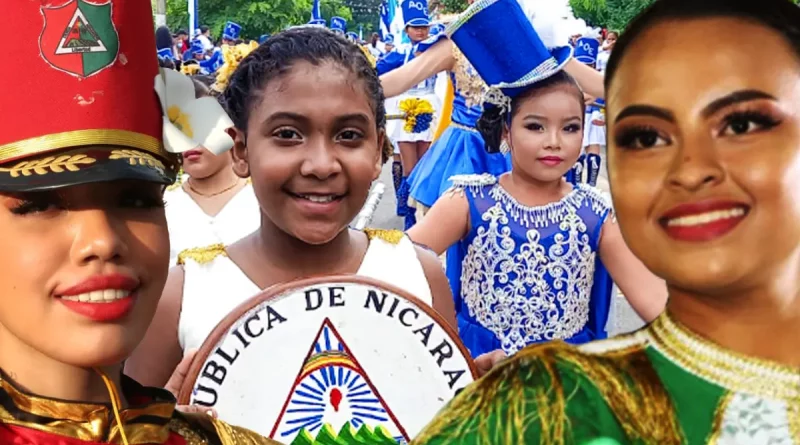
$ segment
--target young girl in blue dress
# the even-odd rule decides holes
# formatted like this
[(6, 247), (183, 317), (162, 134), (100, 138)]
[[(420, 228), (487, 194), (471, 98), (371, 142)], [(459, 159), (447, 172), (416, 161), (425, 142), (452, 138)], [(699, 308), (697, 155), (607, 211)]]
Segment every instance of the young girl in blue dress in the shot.
[[(564, 179), (565, 173), (574, 165), (580, 153), (583, 134), (584, 100), (576, 81), (561, 69), (571, 58), (571, 48), (546, 49), (529, 23), (506, 23), (490, 38), (474, 39), (468, 29), (473, 25), (485, 30), (493, 27), (468, 20), (451, 36), (487, 84), (496, 86), (487, 93), (479, 126), (489, 152), (510, 151), (512, 170), (498, 177), (489, 174), (453, 176), (453, 188), (435, 203), (426, 218), (408, 232), (411, 238), (440, 254), (455, 243), (462, 268), (447, 269), (454, 292), (460, 337), (474, 356), (500, 348), (510, 355), (532, 343), (554, 340), (582, 343), (607, 336), (606, 328), (611, 302), (611, 275), (642, 319), (651, 320), (661, 313), (666, 301), (666, 286), (648, 271), (628, 249), (615, 222), (611, 205), (595, 188), (582, 184), (573, 186)], [(497, 0), (499, 5), (519, 8), (514, 0)], [(525, 54), (520, 60), (498, 60), (514, 58), (514, 54)], [(509, 50), (500, 53), (495, 45)]]

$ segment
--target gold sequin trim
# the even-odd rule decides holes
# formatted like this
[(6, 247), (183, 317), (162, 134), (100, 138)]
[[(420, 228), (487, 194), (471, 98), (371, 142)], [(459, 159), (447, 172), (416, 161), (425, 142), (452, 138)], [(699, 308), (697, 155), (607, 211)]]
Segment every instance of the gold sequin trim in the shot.
[(207, 445), (208, 443), (204, 436), (193, 430), (188, 423), (177, 419), (172, 419), (169, 424), (169, 430), (184, 438), (186, 445)]
[(187, 249), (179, 253), (177, 261), (177, 265), (184, 265), (186, 260), (189, 259), (199, 264), (206, 264), (211, 262), (219, 256), (227, 256), (227, 253), (223, 244), (215, 244), (204, 247)]
[(75, 172), (80, 170), (80, 165), (94, 164), (97, 160), (81, 153), (77, 155), (73, 155), (51, 156), (40, 159), (20, 162), (11, 167), (5, 168), (0, 168), (0, 172), (9, 173), (11, 177), (16, 178), (20, 176), (43, 175), (51, 173), (61, 173), (67, 171)]
[(399, 244), (405, 235), (404, 232), (397, 230), (373, 229), (364, 229), (364, 231), (367, 236), (369, 240), (379, 239), (384, 241), (390, 244), (395, 245)]
[(455, 79), (454, 86), (458, 93), (465, 98), (465, 102), (468, 107), (474, 107), (482, 104), (483, 96), (488, 89), (484, 81), (478, 74), (464, 55), (454, 43), (453, 48), (453, 54), (455, 61), (453, 72)]
[[(587, 354), (562, 342), (554, 342), (531, 346), (519, 352), (504, 364), (494, 369), (471, 387), (458, 395), (412, 443), (424, 444), (437, 437), (444, 444), (460, 444), (468, 435), (474, 439), (471, 443), (501, 443), (509, 445), (526, 443), (525, 430), (531, 426), (540, 435), (538, 444), (571, 444), (570, 421), (566, 414), (569, 396), (565, 392), (562, 376), (566, 373), (584, 377), (597, 388), (631, 441), (664, 445), (678, 445), (686, 443), (669, 396), (647, 356), (644, 341), (635, 341), (623, 348), (605, 351), (601, 354)], [(592, 419), (573, 419), (588, 422)]]
[(216, 419), (211, 419), (215, 427), (220, 440), (223, 445), (281, 445), (280, 443), (257, 434), (249, 430), (240, 427), (236, 427)]
[(0, 146), (0, 163), (11, 160), (66, 148), (94, 145), (105, 145), (129, 147), (146, 151), (168, 160), (171, 156), (164, 150), (160, 141), (154, 137), (134, 132), (119, 130), (95, 129), (93, 130), (81, 130), (48, 135), (23, 140)]
[(706, 441), (707, 444), (712, 445), (716, 445), (722, 431), (722, 427), (726, 411), (733, 397), (734, 393), (726, 393), (719, 402), (715, 410), (713, 424), (710, 435)]
[(770, 399), (781, 399), (795, 404), (800, 403), (800, 369), (790, 367), (726, 350), (693, 333), (673, 319), (666, 312), (651, 324), (647, 331), (655, 348), (666, 357), (691, 373), (730, 391), (747, 393)]

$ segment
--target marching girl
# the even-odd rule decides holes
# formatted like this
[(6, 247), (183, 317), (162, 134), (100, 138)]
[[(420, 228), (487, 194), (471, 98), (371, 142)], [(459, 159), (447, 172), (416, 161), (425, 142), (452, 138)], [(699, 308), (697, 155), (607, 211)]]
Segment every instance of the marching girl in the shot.
[[(436, 202), (425, 219), (409, 231), (410, 238), (440, 254), (455, 243), (463, 260), (460, 268), (447, 269), (451, 284), (455, 282), (456, 307), (460, 336), (473, 356), (500, 348), (510, 355), (532, 343), (559, 340), (581, 343), (605, 337), (611, 299), (607, 269), (642, 318), (652, 320), (662, 311), (666, 298), (665, 287), (628, 250), (613, 219), (612, 208), (596, 189), (583, 185), (572, 186), (562, 177), (577, 160), (581, 147), (584, 104), (581, 89), (561, 68), (570, 60), (572, 49), (568, 46), (548, 51), (524, 16), (515, 0), (499, 1), (488, 6), (451, 30), (453, 39), (488, 84), (502, 86), (490, 89), (478, 126), (489, 150), (496, 153), (505, 144), (511, 153), (512, 171), (497, 177), (488, 174), (455, 176), (453, 189)], [(497, 29), (475, 40), (476, 29)]]
[[(429, 209), (452, 184), (450, 178), (457, 175), (486, 173), (497, 176), (511, 170), (511, 159), (507, 153), (490, 153), (485, 150), (485, 142), (475, 126), (482, 113), (482, 100), (487, 88), (484, 82), (459, 49), (448, 37), (449, 32), (444, 32), (434, 41), (425, 42), (420, 49), (425, 51), (409, 63), (381, 77), (381, 82), (387, 97), (397, 96), (414, 83), (443, 71), (449, 72), (454, 89), (452, 105), (451, 123), (420, 162), (410, 177), (410, 196), (412, 201)], [(564, 19), (567, 15), (564, 9), (565, 2), (549, 1), (536, 7), (542, 10), (527, 12), (530, 17), (536, 12), (535, 25), (551, 40), (544, 43), (549, 47), (559, 46), (558, 41), (567, 41), (573, 27), (573, 21)], [(572, 59), (565, 66), (586, 92), (599, 97), (603, 95), (602, 76), (594, 70)], [(460, 271), (463, 257), (456, 245), (447, 250), (446, 269)], [(457, 279), (450, 284), (456, 295), (460, 285)], [(503, 23), (494, 25), (502, 27)]]
[[(388, 136), (398, 145), (402, 166), (402, 176), (398, 195), (399, 213), (404, 215), (406, 229), (412, 226), (416, 221), (416, 209), (408, 205), (409, 188), (408, 176), (413, 171), (419, 160), (427, 151), (433, 139), (433, 134), (436, 127), (434, 121), (425, 131), (409, 130), (404, 124), (398, 122), (394, 125), (396, 131)], [(412, 42), (403, 48), (388, 54), (377, 63), (377, 72), (381, 75), (397, 69), (413, 60), (419, 50), (417, 45), (428, 39), (431, 26), (430, 20), (427, 14), (427, 0), (404, 0), (401, 5), (405, 25), (405, 31)], [(398, 103), (405, 99), (416, 99), (427, 102), (432, 110), (434, 117), (441, 106), (440, 99), (435, 90), (437, 72), (408, 86), (403, 95), (398, 99)]]
[[(230, 244), (257, 230), (260, 220), (260, 211), (253, 188), (247, 179), (241, 178), (233, 172), (231, 155), (224, 150), (226, 134), (221, 136), (217, 145), (210, 147), (199, 146), (183, 153), (181, 157), (182, 170), (186, 175), (165, 191), (166, 213), (170, 231), (170, 266), (176, 265), (178, 254), (182, 251), (193, 247), (217, 244)], [(218, 73), (214, 89), (222, 91), (240, 60), (252, 49), (249, 45), (225, 46), (224, 50), (226, 63)], [(197, 99), (209, 96), (209, 89), (193, 77), (194, 92)]]
[[(124, 61), (105, 53), (93, 53), (92, 64), (75, 64), (74, 54), (61, 55), (54, 50), (63, 42), (63, 30), (83, 7), (76, 2), (57, 9), (26, 2), (5, 5), (12, 19), (5, 26), (17, 37), (9, 55), (26, 73), (22, 77), (7, 69), (0, 72), (2, 82), (20, 87), (0, 97), (3, 108), (19, 111), (5, 116), (0, 136), (0, 225), (3, 233), (0, 263), (0, 396), (4, 400), (0, 415), (0, 444), (91, 445), (102, 443), (157, 445), (206, 444), (270, 444), (274, 442), (206, 416), (177, 414), (173, 395), (163, 389), (147, 388), (122, 374), (122, 364), (143, 337), (155, 311), (167, 277), (169, 242), (162, 198), (163, 187), (174, 181), (177, 170), (175, 155), (166, 151), (162, 142), (162, 115), (153, 83), (158, 74), (153, 37), (140, 32), (153, 24), (149, 3), (110, 0), (114, 15), (85, 12), (95, 35), (106, 49), (126, 56)], [(42, 14), (58, 31), (41, 34)]]
[(452, 295), (437, 256), (416, 246), (401, 232), (380, 230), (354, 231), (347, 227), (365, 204), (372, 182), (378, 178), (383, 162), (390, 157), (384, 141), (385, 113), (379, 79), (361, 49), (325, 28), (299, 27), (276, 34), (247, 57), (234, 74), (222, 98), (235, 125), (234, 170), (240, 177), (250, 177), (261, 209), (260, 230), (230, 246), (216, 245), (185, 251), (180, 258), (180, 266), (172, 270), (155, 319), (146, 338), (127, 365), (128, 372), (144, 381), (162, 387), (184, 356), (200, 346), (217, 324), (235, 307), (270, 286), (312, 276), (336, 274), (357, 274), (393, 284), (430, 304), (455, 327)]
[[(796, 178), (800, 163), (800, 105), (797, 79), (800, 74), (800, 39), (797, 33), (800, 9), (791, 1), (732, 2), (724, 0), (659, 0), (632, 22), (615, 47), (607, 69), (609, 117), (609, 177), (620, 226), (630, 247), (649, 269), (666, 280), (670, 295), (666, 312), (648, 326), (633, 334), (577, 347), (557, 343), (525, 349), (456, 398), (416, 440), (417, 444), (517, 444), (550, 443), (582, 444), (601, 435), (623, 444), (800, 444), (800, 250), (800, 211)], [(728, 36), (748, 35), (748, 46)]]
[[(596, 186), (599, 177), (601, 165), (601, 151), (606, 143), (605, 125), (603, 117), (602, 99), (596, 99), (588, 96), (584, 122), (583, 143), (584, 152), (579, 158), (575, 181), (584, 182), (592, 186)], [(591, 31), (576, 41), (575, 52), (575, 59), (595, 70), (600, 48), (600, 42), (595, 32)]]

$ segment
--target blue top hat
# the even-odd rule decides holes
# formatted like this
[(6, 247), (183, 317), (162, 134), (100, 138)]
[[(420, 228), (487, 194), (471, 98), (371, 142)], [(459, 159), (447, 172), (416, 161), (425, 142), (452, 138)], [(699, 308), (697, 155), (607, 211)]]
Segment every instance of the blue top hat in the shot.
[(395, 38), (393, 34), (386, 34), (383, 38), (383, 43), (388, 44), (394, 44), (394, 42)]
[(327, 22), (323, 19), (313, 19), (308, 22), (309, 25), (320, 26), (326, 26)]
[(165, 48), (158, 50), (157, 54), (160, 59), (174, 59), (174, 54), (172, 49), (170, 48)]
[(355, 42), (357, 42), (359, 39), (359, 35), (353, 32), (348, 32), (346, 35), (346, 37)]
[(259, 44), (263, 44), (265, 41), (269, 39), (270, 35), (271, 34), (264, 34), (260, 36), (258, 42), (259, 40)]
[(516, 0), (478, 0), (471, 5), (446, 31), (491, 90), (485, 99), (486, 103), (501, 106), (509, 106), (511, 99), (526, 90), (526, 87), (551, 76), (561, 70), (572, 57), (573, 49), (569, 46), (560, 47), (550, 50), (546, 47)]
[(445, 31), (445, 26), (442, 24), (437, 24), (439, 23), (432, 25), (430, 28), (429, 34), (431, 37), (434, 36), (438, 35)]
[(344, 34), (347, 29), (347, 22), (344, 18), (340, 17), (332, 17), (331, 20), (330, 27), (334, 32), (338, 32)]
[(428, 16), (428, 4), (427, 0), (404, 0), (401, 5), (401, 8), (404, 21), (404, 26), (421, 27), (430, 26), (430, 20)]
[(227, 22), (223, 31), (223, 39), (230, 40), (236, 40), (240, 38), (242, 28), (240, 25), (230, 21)]
[(597, 39), (588, 37), (582, 37), (577, 40), (575, 46), (574, 57), (580, 62), (588, 65), (592, 65), (596, 63), (600, 43)]

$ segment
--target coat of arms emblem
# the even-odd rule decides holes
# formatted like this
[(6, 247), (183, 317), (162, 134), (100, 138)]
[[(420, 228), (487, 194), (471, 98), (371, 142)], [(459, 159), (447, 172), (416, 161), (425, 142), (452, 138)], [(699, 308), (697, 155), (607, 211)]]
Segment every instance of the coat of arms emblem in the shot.
[(81, 78), (89, 77), (112, 65), (117, 58), (119, 47), (118, 35), (112, 20), (112, 2), (101, 3), (91, 3), (85, 0), (72, 0), (61, 7), (42, 7), (42, 14), (44, 18), (44, 25), (39, 44), (42, 57), (52, 66), (60, 70)]

